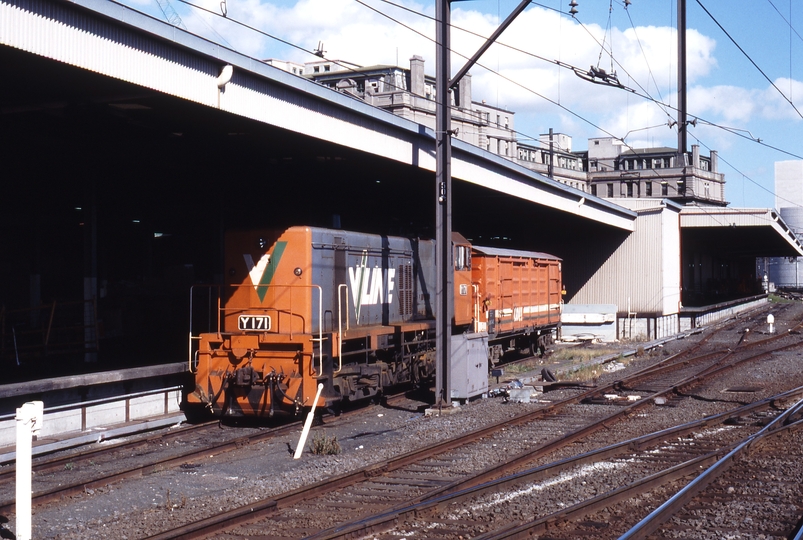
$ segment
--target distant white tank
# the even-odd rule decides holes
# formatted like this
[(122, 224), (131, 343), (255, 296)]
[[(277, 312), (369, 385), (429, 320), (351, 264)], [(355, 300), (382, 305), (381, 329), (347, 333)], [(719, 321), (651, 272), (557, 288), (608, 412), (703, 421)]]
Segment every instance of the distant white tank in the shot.
[[(774, 283), (776, 287), (803, 287), (803, 258), (791, 258), (784, 257), (780, 258), (773, 258), (770, 267), (769, 277), (770, 281)], [(787, 207), (779, 209), (781, 217), (793, 232), (800, 238), (803, 234), (803, 208), (799, 207)]]

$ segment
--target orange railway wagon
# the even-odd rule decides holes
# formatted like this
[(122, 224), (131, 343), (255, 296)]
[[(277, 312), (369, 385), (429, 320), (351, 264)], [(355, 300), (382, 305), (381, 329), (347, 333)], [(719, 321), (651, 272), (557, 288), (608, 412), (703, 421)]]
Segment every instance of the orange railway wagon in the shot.
[(492, 365), (499, 361), (504, 352), (511, 349), (528, 350), (531, 354), (542, 353), (559, 336), (563, 289), (560, 258), (544, 253), (474, 246), (472, 256), (472, 281), (476, 286), (478, 298), (475, 320), (475, 331), (486, 331), (489, 337), (489, 360)]

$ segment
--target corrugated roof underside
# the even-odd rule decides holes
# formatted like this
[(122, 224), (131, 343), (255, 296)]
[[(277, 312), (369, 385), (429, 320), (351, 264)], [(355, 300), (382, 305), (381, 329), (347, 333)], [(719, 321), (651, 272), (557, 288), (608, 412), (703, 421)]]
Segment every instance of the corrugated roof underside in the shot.
[[(84, 0), (61, 2), (50, 0), (0, 0), (0, 43), (232, 114), (252, 118), (263, 123), (428, 170), (436, 170), (431, 132), (422, 133), (419, 126), (299, 78), (290, 79), (290, 75), (115, 3)], [(562, 188), (556, 183), (521, 171), (511, 162), (457, 143), (452, 165), (455, 178), (628, 231), (633, 227), (634, 213), (613, 204)], [(227, 61), (235, 66), (234, 77), (223, 93), (218, 90), (216, 78)]]

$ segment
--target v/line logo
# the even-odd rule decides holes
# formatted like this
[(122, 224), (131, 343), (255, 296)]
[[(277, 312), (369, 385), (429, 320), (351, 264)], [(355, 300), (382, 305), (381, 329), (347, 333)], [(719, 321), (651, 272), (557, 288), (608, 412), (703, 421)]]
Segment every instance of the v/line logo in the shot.
[(245, 254), (243, 255), (250, 279), (261, 303), (263, 301), (281, 259), (286, 246), (286, 242), (277, 242), (274, 247), (272, 253), (264, 253), (255, 265), (251, 254)]
[(395, 287), (395, 269), (383, 269), (379, 267), (367, 268), (367, 253), (364, 252), (360, 263), (354, 267), (349, 267), (349, 276), (350, 286), (357, 322), (360, 318), (361, 306), (368, 305), (391, 304)]

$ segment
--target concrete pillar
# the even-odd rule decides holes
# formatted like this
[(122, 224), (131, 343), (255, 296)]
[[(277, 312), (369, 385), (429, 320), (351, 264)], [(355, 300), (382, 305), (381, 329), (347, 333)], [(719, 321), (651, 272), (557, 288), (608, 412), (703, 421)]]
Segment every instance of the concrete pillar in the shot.
[(718, 172), (718, 152), (714, 150), (713, 149), (710, 153), (710, 162), (711, 172), (715, 173)]
[(700, 152), (699, 145), (692, 145), (692, 165), (695, 169), (700, 167)]

